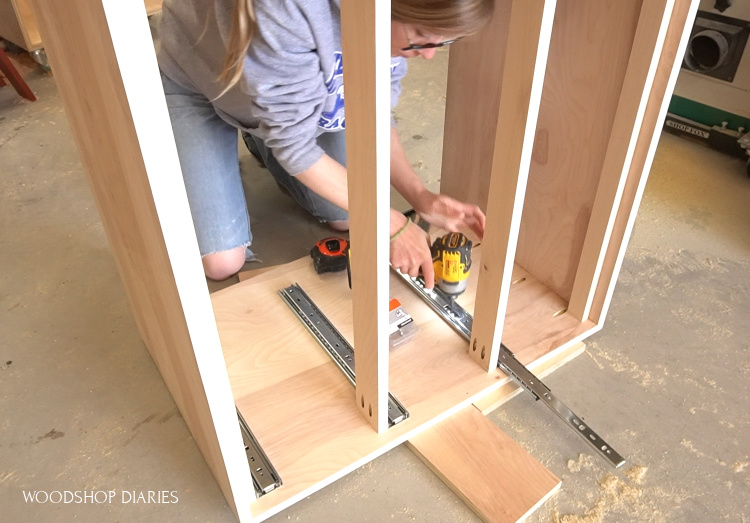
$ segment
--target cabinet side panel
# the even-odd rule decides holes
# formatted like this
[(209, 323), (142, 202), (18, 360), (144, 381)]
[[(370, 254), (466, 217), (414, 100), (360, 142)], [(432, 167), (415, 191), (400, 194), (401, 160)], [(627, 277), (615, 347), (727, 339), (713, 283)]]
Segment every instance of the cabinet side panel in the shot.
[(250, 520), (250, 503), (254, 495), (216, 327), (201, 264), (143, 3), (81, 0), (37, 0), (34, 5), (59, 90), (94, 198), (137, 324), (146, 345), (222, 491), (241, 519)]
[(21, 26), (21, 22), (13, 4), (12, 0), (0, 0), (0, 36), (13, 43), (21, 47), (26, 48), (25, 38)]
[(657, 146), (661, 129), (680, 68), (681, 61), (699, 4), (698, 0), (676, 0), (655, 79), (649, 98), (642, 125), (623, 192), (622, 201), (615, 220), (611, 237), (604, 260), (601, 276), (598, 280), (589, 317), (593, 322), (601, 325), (604, 321), (637, 213)]
[(42, 43), (37, 23), (31, 6), (28, 0), (13, 0), (16, 8), (24, 37), (26, 45), (24, 47), (29, 51), (37, 49), (41, 47)]
[(521, 225), (516, 261), (564, 299), (569, 300), (600, 177), (641, 8), (641, 2), (582, 2), (575, 0), (559, 0), (556, 12), (543, 93)]
[(600, 180), (571, 294), (568, 312), (580, 319), (587, 318), (610, 238), (614, 221), (621, 204), (621, 198), (638, 138), (642, 130), (643, 119), (662, 53), (666, 35), (672, 16), (674, 0), (652, 0), (643, 5), (633, 45), (601, 174)]

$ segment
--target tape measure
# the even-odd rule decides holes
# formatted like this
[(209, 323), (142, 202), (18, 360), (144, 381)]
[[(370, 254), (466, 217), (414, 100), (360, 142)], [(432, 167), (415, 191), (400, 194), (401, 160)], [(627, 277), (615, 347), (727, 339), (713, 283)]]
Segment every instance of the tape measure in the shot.
[(347, 253), (348, 243), (346, 239), (338, 237), (330, 237), (318, 241), (311, 250), (310, 254), (313, 260), (314, 267), (317, 274), (321, 274), (327, 272), (336, 272), (341, 271), (347, 268)]

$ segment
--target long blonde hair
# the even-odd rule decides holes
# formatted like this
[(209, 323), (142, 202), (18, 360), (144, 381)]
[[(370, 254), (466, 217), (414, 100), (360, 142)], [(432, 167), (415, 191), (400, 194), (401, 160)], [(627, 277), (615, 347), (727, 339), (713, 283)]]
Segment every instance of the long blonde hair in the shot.
[[(392, 0), (392, 19), (398, 22), (406, 23), (431, 30), (440, 34), (455, 36), (472, 34), (478, 31), (492, 14), (495, 0)], [(257, 30), (257, 25), (252, 0), (235, 0), (230, 33), (225, 60), (218, 80), (226, 85), (223, 94), (239, 81), (241, 77), (245, 55)]]
[(218, 80), (226, 86), (222, 94), (238, 82), (242, 74), (244, 59), (253, 38), (257, 29), (252, 0), (235, 0), (232, 17), (232, 23), (224, 63)]

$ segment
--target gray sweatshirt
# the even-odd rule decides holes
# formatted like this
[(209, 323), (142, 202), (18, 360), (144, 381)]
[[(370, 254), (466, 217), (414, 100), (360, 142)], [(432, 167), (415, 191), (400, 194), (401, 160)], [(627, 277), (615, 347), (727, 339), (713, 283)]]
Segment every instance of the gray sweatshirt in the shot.
[[(340, 130), (345, 127), (343, 74), (340, 27), (340, 0), (253, 0), (258, 28), (246, 57), (241, 81), (219, 98), (223, 86), (217, 81), (223, 64), (230, 27), (233, 0), (165, 0), (158, 32), (157, 57), (161, 71), (177, 83), (212, 100), (217, 113), (227, 122), (264, 140), (282, 166), (294, 176), (313, 165), (324, 154), (315, 141), (321, 133)], [(400, 81), (406, 72), (406, 59), (393, 57), (391, 66), (392, 106), (396, 104), (400, 91)]]

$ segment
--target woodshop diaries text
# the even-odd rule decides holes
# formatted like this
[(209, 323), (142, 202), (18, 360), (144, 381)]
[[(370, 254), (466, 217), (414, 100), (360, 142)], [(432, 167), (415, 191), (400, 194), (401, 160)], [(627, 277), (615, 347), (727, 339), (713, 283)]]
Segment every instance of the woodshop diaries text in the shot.
[(176, 491), (120, 491), (119, 497), (117, 491), (67, 491), (24, 491), (23, 494), (25, 502), (42, 504), (49, 503), (56, 504), (83, 503), (100, 504), (118, 502), (125, 504), (148, 503), (179, 503)]

